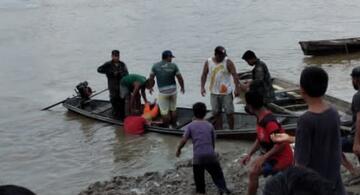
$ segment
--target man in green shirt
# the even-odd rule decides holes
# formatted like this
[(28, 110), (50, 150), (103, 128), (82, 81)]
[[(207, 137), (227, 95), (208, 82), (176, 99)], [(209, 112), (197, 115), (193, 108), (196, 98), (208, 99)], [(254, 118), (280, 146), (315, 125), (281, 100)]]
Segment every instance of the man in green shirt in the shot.
[(162, 53), (162, 61), (154, 64), (151, 70), (150, 76), (149, 78), (150, 86), (153, 86), (155, 82), (155, 76), (156, 78), (157, 84), (159, 92), (158, 102), (163, 121), (164, 126), (168, 126), (170, 122), (176, 128), (176, 109), (177, 87), (175, 77), (176, 77), (180, 86), (182, 93), (185, 93), (184, 82), (179, 70), (176, 64), (172, 62), (173, 55), (171, 51), (167, 50)]
[(141, 96), (143, 97), (144, 103), (148, 102), (146, 97), (145, 88), (150, 89), (151, 88), (148, 81), (144, 76), (136, 74), (130, 74), (128, 75), (123, 77), (120, 82), (120, 88), (121, 98), (127, 98), (130, 94), (130, 101), (128, 106), (128, 110), (130, 114), (132, 114), (138, 111), (140, 111), (141, 107)]

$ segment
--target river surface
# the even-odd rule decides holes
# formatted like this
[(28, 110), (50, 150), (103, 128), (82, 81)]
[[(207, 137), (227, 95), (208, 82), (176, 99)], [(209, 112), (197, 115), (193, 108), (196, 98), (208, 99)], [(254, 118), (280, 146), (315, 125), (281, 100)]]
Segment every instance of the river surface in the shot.
[[(106, 77), (96, 72), (97, 67), (110, 58), (110, 51), (118, 48), (121, 52), (121, 58), (128, 66), (130, 72), (148, 75), (152, 64), (160, 59), (161, 52), (166, 49), (174, 50), (175, 59), (185, 79), (186, 94), (178, 96), (178, 105), (189, 107), (196, 101), (205, 101), (209, 106), (209, 97), (200, 97), (200, 75), (204, 61), (213, 54), (213, 49), (218, 45), (226, 46), (229, 57), (235, 62), (238, 70), (251, 70), (240, 58), (247, 49), (253, 50), (267, 63), (272, 74), (296, 82), (302, 69), (309, 65), (320, 66), (327, 70), (330, 76), (329, 94), (350, 101), (354, 92), (352, 88), (349, 75), (353, 67), (360, 65), (360, 54), (338, 55), (323, 57), (304, 57), (298, 44), (299, 40), (324, 39), (360, 36), (360, 0), (334, 0), (330, 1), (318, 0), (291, 1), (287, 0), (268, 1), (262, 0), (130, 0), (0, 0), (0, 184), (16, 184), (28, 187), (39, 194), (60, 195), (76, 194), (93, 182), (108, 179), (115, 175), (138, 175), (148, 171), (160, 171), (172, 167), (177, 160), (174, 153), (178, 138), (150, 133), (143, 136), (129, 136), (124, 134), (121, 128), (93, 121), (68, 112), (61, 105), (48, 111), (40, 111), (40, 109), (72, 95), (74, 87), (78, 82), (87, 80), (92, 88), (98, 91), (106, 88)], [(249, 146), (249, 142), (239, 141), (219, 141), (218, 151), (235, 150), (241, 155)], [(188, 145), (182, 158), (190, 158), (192, 146)], [(105, 93), (98, 98), (108, 98)]]

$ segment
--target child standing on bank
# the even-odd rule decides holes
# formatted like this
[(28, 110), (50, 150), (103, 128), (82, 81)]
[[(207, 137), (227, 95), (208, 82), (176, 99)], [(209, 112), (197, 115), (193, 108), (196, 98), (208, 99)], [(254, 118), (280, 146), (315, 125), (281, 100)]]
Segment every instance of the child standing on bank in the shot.
[(301, 72), (300, 83), (301, 94), (308, 106), (308, 111), (299, 118), (296, 132), (295, 147), (295, 160), (296, 166), (300, 166), (312, 169), (317, 172), (323, 177), (332, 182), (335, 191), (337, 195), (346, 195), (340, 174), (341, 156), (340, 125), (340, 118), (337, 110), (327, 103), (325, 101), (323, 97), (327, 89), (328, 83), (328, 75), (322, 68), (316, 67), (308, 67)]
[(230, 191), (227, 189), (225, 179), (219, 162), (218, 161), (217, 156), (215, 152), (215, 133), (213, 125), (204, 119), (207, 111), (205, 104), (198, 102), (193, 105), (193, 111), (195, 118), (187, 127), (183, 136), (179, 144), (176, 152), (176, 156), (179, 157), (181, 153), (181, 150), (189, 139), (192, 139), (193, 147), (193, 169), (194, 177), (196, 188), (196, 193), (205, 194), (205, 180), (204, 178), (205, 170), (210, 174), (214, 182), (218, 189), (220, 194), (227, 193), (225, 194), (230, 194)]

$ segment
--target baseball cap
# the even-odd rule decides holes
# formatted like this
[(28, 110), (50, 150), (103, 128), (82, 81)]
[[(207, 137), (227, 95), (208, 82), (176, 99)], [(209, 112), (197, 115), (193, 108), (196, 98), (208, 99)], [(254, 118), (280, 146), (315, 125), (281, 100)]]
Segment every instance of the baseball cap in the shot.
[(119, 50), (114, 50), (111, 52), (113, 56), (119, 56), (120, 53)]
[(360, 66), (353, 68), (352, 73), (351, 71), (351, 76), (354, 77), (360, 77)]
[(169, 50), (165, 50), (164, 52), (163, 50), (162, 57), (163, 59), (169, 57), (175, 58), (175, 56), (173, 56), (172, 52)]
[(227, 55), (226, 52), (225, 48), (222, 46), (217, 46), (215, 49), (215, 54), (224, 55), (226, 56)]

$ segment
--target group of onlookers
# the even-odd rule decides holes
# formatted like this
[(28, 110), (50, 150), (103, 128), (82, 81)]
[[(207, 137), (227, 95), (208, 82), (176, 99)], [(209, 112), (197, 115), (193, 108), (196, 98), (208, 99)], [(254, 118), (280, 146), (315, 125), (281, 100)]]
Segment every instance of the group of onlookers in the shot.
[[(171, 61), (175, 57), (171, 51), (167, 50), (162, 53), (162, 60), (152, 66), (150, 74), (148, 79), (142, 75), (136, 74), (129, 74), (128, 70), (124, 62), (120, 61), (120, 52), (117, 50), (113, 50), (111, 55), (112, 59), (98, 68), (98, 72), (106, 74), (108, 81), (108, 88), (110, 92), (110, 101), (112, 105), (113, 117), (119, 119), (124, 119), (126, 115), (131, 115), (139, 112), (141, 107), (141, 97), (143, 97), (144, 103), (148, 102), (145, 91), (147, 88), (151, 94), (156, 81), (159, 92), (157, 102), (162, 118), (163, 126), (167, 127), (169, 124), (176, 128), (177, 124), (176, 110), (177, 94), (177, 87), (176, 78), (180, 86), (180, 91), (185, 94), (184, 81), (178, 66)], [(214, 55), (206, 60), (204, 64), (201, 76), (201, 95), (205, 97), (206, 93), (205, 84), (209, 77), (209, 87), (211, 107), (214, 119), (215, 129), (224, 129), (221, 113), (224, 110), (227, 116), (228, 126), (229, 129), (234, 129), (234, 112), (233, 95), (238, 96), (241, 91), (245, 92), (251, 89), (264, 95), (265, 102), (270, 102), (274, 99), (274, 94), (271, 82), (271, 77), (266, 64), (256, 57), (255, 53), (249, 50), (244, 53), (243, 58), (250, 66), (254, 66), (252, 73), (252, 80), (244, 82), (240, 81), (234, 64), (228, 57), (224, 47), (219, 46), (214, 49)]]
[[(240, 163), (244, 165), (250, 163), (249, 176), (247, 195), (255, 195), (258, 190), (258, 181), (261, 174), (265, 177), (272, 175), (266, 182), (263, 192), (264, 195), (298, 195), (302, 194), (319, 195), (345, 195), (346, 193), (340, 173), (341, 162), (353, 175), (360, 174), (347, 159), (343, 152), (353, 152), (360, 159), (360, 67), (353, 68), (351, 75), (353, 86), (357, 91), (353, 98), (351, 106), (352, 116), (352, 131), (347, 135), (342, 137), (340, 129), (341, 121), (337, 110), (324, 99), (329, 79), (328, 74), (322, 68), (313, 66), (308, 67), (303, 70), (300, 77), (300, 92), (309, 109), (299, 117), (295, 137), (286, 134), (274, 115), (266, 107), (275, 97), (270, 74), (266, 64), (256, 57), (255, 53), (249, 50), (245, 52), (242, 58), (250, 65), (254, 67), (252, 71), (252, 79), (245, 82), (240, 81), (233, 62), (228, 58), (224, 47), (218, 45), (215, 49), (214, 56), (205, 61), (201, 78), (201, 95), (205, 96), (206, 92), (205, 86), (208, 75), (210, 79), (209, 87), (212, 111), (215, 120), (213, 124), (204, 119), (208, 109), (204, 103), (198, 102), (193, 105), (194, 120), (185, 127), (184, 134), (176, 150), (176, 157), (180, 156), (181, 150), (189, 139), (192, 139), (193, 147), (193, 173), (197, 193), (202, 194), (206, 193), (204, 173), (205, 169), (211, 176), (220, 193), (231, 194), (226, 184), (224, 175), (215, 150), (216, 129), (223, 129), (221, 112), (226, 112), (229, 130), (234, 128), (234, 115), (233, 94), (238, 95), (241, 91), (245, 91), (246, 111), (257, 118), (256, 126), (257, 138), (247, 154), (241, 158)], [(147, 104), (145, 89), (152, 91), (156, 79), (159, 91), (158, 104), (163, 121), (162, 125), (171, 125), (176, 126), (176, 109), (177, 89), (176, 78), (183, 94), (185, 92), (184, 81), (176, 64), (171, 61), (174, 57), (171, 51), (167, 50), (162, 53), (162, 60), (152, 66), (149, 78), (136, 74), (129, 74), (125, 63), (120, 62), (120, 52), (115, 49), (112, 53), (112, 60), (99, 67), (98, 72), (106, 74), (108, 81), (108, 86), (114, 117), (120, 119), (125, 118), (125, 113), (134, 114), (139, 114), (141, 106), (141, 95)], [(0, 194), (34, 194), (21, 186), (0, 186)], [(289, 145), (295, 141), (294, 153)], [(259, 151), (259, 155), (254, 160), (250, 159)], [(129, 101), (126, 107), (125, 101)]]
[[(312, 66), (304, 69), (300, 77), (300, 91), (309, 109), (299, 118), (295, 137), (287, 135), (272, 113), (266, 107), (265, 95), (256, 90), (249, 90), (245, 95), (247, 111), (257, 118), (256, 128), (257, 132), (257, 139), (247, 155), (241, 159), (241, 164), (247, 164), (256, 151), (260, 150), (260, 155), (250, 163), (248, 195), (253, 195), (257, 192), (259, 176), (273, 175), (266, 183), (263, 191), (263, 195), (288, 195), (293, 194), (342, 195), (346, 194), (340, 172), (341, 163), (345, 157), (342, 152), (353, 152), (359, 157), (360, 138), (359, 134), (360, 122), (360, 91), (354, 95), (352, 103), (353, 119), (353, 132), (349, 137), (341, 138), (340, 123), (340, 117), (336, 109), (323, 99), (328, 86), (328, 74), (321, 68)], [(210, 123), (203, 119), (206, 108), (203, 103), (197, 103), (192, 107), (196, 119), (187, 126), (183, 137), (179, 144), (176, 155), (179, 156), (183, 147), (188, 139), (192, 139), (194, 154), (193, 165), (196, 190), (200, 194), (205, 193), (204, 180), (204, 170), (207, 170), (221, 193), (231, 193), (226, 186), (224, 177), (215, 153), (215, 138), (214, 127)], [(354, 88), (358, 90), (360, 86), (360, 66), (353, 69), (351, 76), (353, 81)], [(294, 155), (289, 144), (295, 142)], [(352, 172), (357, 169), (347, 169)]]
[[(246, 51), (242, 57), (249, 65), (254, 67), (251, 73), (252, 79), (244, 82), (239, 79), (234, 63), (228, 58), (225, 48), (219, 45), (214, 52), (214, 56), (207, 59), (204, 64), (201, 76), (201, 95), (205, 96), (206, 92), (205, 85), (209, 77), (209, 86), (211, 109), (215, 120), (213, 125), (204, 119), (207, 110), (205, 104), (199, 102), (193, 105), (194, 121), (186, 126), (185, 132), (176, 152), (177, 157), (181, 154), (181, 149), (189, 138), (193, 140), (194, 148), (193, 169), (197, 193), (205, 193), (204, 173), (205, 169), (210, 173), (220, 193), (230, 193), (226, 185), (223, 173), (215, 153), (215, 129), (223, 129), (222, 112), (226, 113), (228, 124), (228, 129), (234, 129), (234, 114), (233, 93), (236, 97), (241, 91), (245, 92), (246, 110), (257, 118), (257, 139), (247, 155), (242, 158), (241, 163), (245, 165), (249, 163), (252, 156), (259, 150), (261, 151), (259, 156), (250, 163), (248, 195), (256, 194), (258, 186), (258, 180), (260, 176), (275, 175), (265, 184), (264, 194), (345, 194), (344, 188), (340, 173), (340, 166), (342, 162), (351, 173), (356, 174), (356, 170), (341, 152), (353, 152), (360, 157), (360, 136), (357, 129), (360, 128), (360, 91), (354, 95), (351, 108), (353, 113), (353, 130), (349, 137), (341, 138), (340, 127), (340, 118), (336, 109), (325, 101), (323, 97), (328, 87), (328, 74), (320, 67), (308, 67), (303, 70), (300, 77), (300, 91), (309, 109), (299, 119), (295, 137), (288, 136), (273, 114), (266, 108), (266, 104), (272, 102), (275, 97), (270, 74), (266, 64), (259, 59), (252, 50)], [(176, 110), (177, 88), (176, 77), (183, 93), (185, 92), (184, 81), (176, 64), (171, 61), (174, 57), (171, 51), (167, 50), (162, 53), (162, 60), (152, 66), (149, 78), (134, 74), (129, 74), (125, 64), (119, 60), (119, 52), (115, 50), (112, 54), (112, 60), (99, 67), (98, 71), (107, 75), (114, 116), (123, 118), (125, 112), (124, 99), (130, 95), (129, 114), (140, 108), (140, 96), (147, 102), (145, 91), (146, 87), (151, 92), (156, 80), (159, 91), (158, 102), (164, 126), (171, 125), (176, 127)], [(358, 91), (360, 84), (360, 67), (353, 69), (352, 75), (354, 88)], [(290, 147), (289, 142), (296, 142), (294, 154)], [(313, 184), (322, 184), (322, 187), (315, 188)]]

